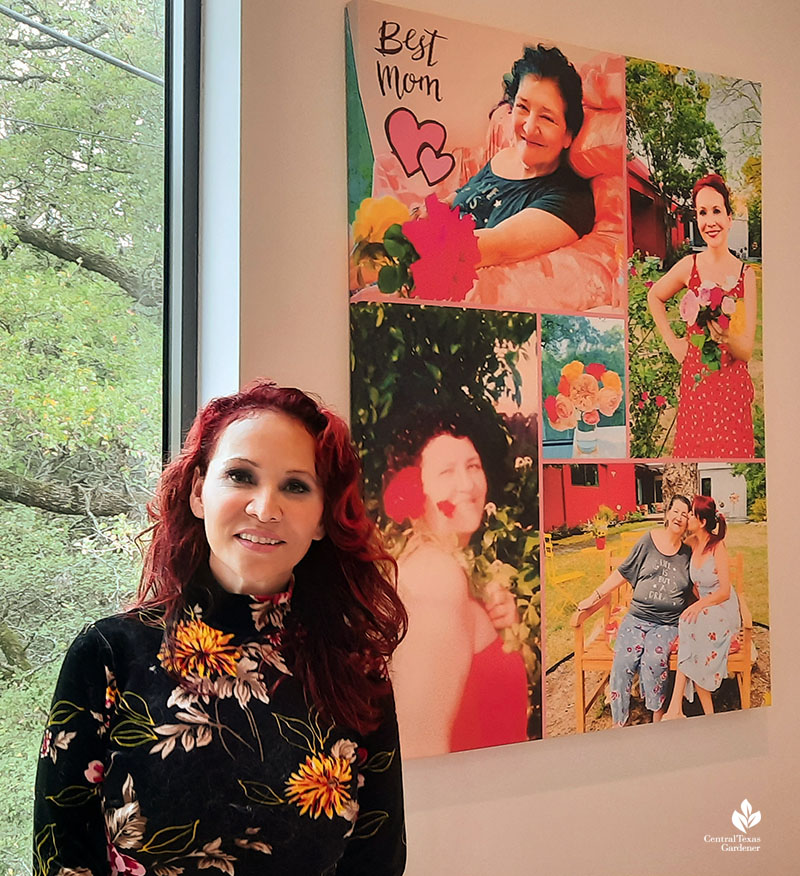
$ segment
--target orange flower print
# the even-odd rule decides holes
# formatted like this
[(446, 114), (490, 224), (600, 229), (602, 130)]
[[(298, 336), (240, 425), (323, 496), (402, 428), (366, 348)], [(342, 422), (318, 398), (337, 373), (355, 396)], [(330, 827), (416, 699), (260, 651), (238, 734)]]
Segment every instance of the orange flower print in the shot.
[(169, 652), (163, 645), (159, 653), (159, 659), (164, 668), (183, 677), (193, 675), (202, 678), (214, 675), (237, 676), (237, 661), (240, 655), (238, 648), (228, 645), (234, 634), (224, 634), (198, 620), (180, 621), (175, 632), (173, 654)]
[(345, 817), (349, 811), (352, 802), (349, 791), (352, 775), (349, 761), (341, 757), (330, 757), (323, 754), (308, 756), (297, 772), (292, 774), (287, 782), (288, 793), (287, 799), (299, 806), (301, 815), (308, 813), (315, 819), (324, 813), (331, 820), (334, 814)]

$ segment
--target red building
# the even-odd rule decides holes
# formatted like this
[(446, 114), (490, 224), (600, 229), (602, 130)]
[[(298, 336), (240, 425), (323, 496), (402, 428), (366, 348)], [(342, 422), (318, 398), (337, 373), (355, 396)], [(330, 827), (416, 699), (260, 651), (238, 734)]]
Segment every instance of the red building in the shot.
[(635, 466), (630, 463), (616, 464), (595, 464), (545, 465), (543, 471), (542, 494), (544, 531), (549, 532), (565, 524), (571, 528), (586, 522), (596, 514), (600, 505), (607, 505), (620, 517), (637, 510), (637, 490)]
[[(653, 182), (647, 166), (637, 157), (627, 163), (627, 173), (629, 200), (628, 241), (628, 254), (638, 251), (664, 259), (666, 254), (667, 232), (665, 228), (664, 200)], [(673, 203), (670, 208), (671, 218), (669, 233), (673, 249), (677, 249), (689, 236), (689, 226), (680, 216)]]

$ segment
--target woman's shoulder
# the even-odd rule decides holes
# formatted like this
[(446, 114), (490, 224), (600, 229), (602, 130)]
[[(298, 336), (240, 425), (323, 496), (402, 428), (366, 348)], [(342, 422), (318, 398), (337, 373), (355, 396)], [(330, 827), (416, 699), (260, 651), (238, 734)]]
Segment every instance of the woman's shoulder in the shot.
[(450, 599), (468, 596), (466, 585), (467, 577), (466, 569), (455, 554), (434, 543), (423, 543), (406, 556), (399, 559), (399, 583), (402, 596)]

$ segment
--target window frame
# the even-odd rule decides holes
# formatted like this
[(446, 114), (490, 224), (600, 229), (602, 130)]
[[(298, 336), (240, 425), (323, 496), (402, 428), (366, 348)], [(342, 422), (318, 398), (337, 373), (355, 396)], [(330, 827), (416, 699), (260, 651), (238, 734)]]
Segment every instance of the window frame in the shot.
[(200, 120), (202, 47), (201, 43), (202, 3), (197, 0), (168, 0), (166, 7), (165, 180), (164, 198), (165, 210), (164, 254), (163, 361), (162, 449), (165, 460), (178, 451), (195, 415), (198, 396), (198, 302)]

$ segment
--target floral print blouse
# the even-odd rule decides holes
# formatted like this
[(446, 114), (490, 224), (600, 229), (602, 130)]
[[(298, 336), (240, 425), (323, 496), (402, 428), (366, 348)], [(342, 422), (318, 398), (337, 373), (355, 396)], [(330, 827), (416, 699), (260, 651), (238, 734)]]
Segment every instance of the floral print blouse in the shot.
[[(281, 635), (292, 600), (287, 592), (264, 601), (223, 592), (211, 611), (193, 607), (177, 627), (175, 652), (169, 656), (162, 646), (163, 620), (142, 611), (113, 616), (90, 625), (76, 638), (65, 659), (44, 734), (37, 778), (34, 824), (34, 876), (186, 876), (200, 872), (233, 876), (393, 876), (404, 871), (405, 850), (401, 769), (394, 706), (390, 703), (383, 725), (366, 737), (327, 723), (307, 704), (303, 689), (286, 666), (281, 651)], [(187, 680), (191, 689), (177, 684), (175, 675)]]

